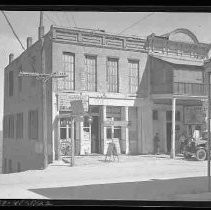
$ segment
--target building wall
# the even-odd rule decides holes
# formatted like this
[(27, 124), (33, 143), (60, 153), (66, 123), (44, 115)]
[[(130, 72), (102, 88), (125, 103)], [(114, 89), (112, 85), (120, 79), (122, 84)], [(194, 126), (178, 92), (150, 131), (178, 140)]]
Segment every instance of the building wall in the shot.
[[(29, 77), (22, 77), (22, 91), (19, 91), (18, 86), (18, 76), (19, 70), (26, 72), (36, 72), (41, 73), (41, 41), (38, 41), (30, 47), (24, 52), (21, 55), (5, 68), (5, 81), (4, 104), (4, 116), (11, 114), (15, 115), (14, 123), (15, 127), (13, 139), (5, 138), (3, 140), (3, 167), (5, 159), (7, 160), (7, 169), (8, 167), (8, 161), (12, 159), (12, 172), (17, 172), (17, 163), (19, 162), (21, 166), (21, 170), (34, 169), (38, 169), (42, 167), (42, 162), (43, 158), (42, 153), (43, 145), (42, 147), (43, 132), (42, 109), (42, 87), (41, 82)], [(38, 140), (32, 140), (28, 138), (28, 111), (38, 109)], [(23, 112), (23, 139), (16, 139), (16, 114), (22, 112)], [(14, 77), (14, 87), (13, 96), (8, 97), (8, 75), (9, 71), (13, 71)], [(46, 58), (49, 59), (51, 49), (49, 46), (50, 42), (45, 39), (47, 41), (44, 45), (45, 54), (47, 55)], [(46, 68), (50, 68), (50, 62), (46, 60)], [(48, 88), (48, 96), (50, 93)], [(51, 104), (48, 104), (49, 109)], [(52, 136), (48, 133), (50, 138)]]
[[(133, 106), (137, 107), (141, 106), (139, 100), (130, 98), (130, 100), (127, 95), (129, 93), (128, 66), (128, 59), (137, 60), (139, 61), (139, 83), (138, 92), (142, 98), (147, 95), (149, 91), (149, 76), (148, 67), (147, 60), (148, 62), (148, 57), (146, 53), (135, 52), (119, 50), (100, 48), (87, 46), (73, 45), (65, 43), (61, 43), (53, 42), (53, 55), (52, 59), (53, 65), (52, 71), (54, 72), (63, 70), (62, 56), (63, 52), (69, 52), (75, 54), (75, 86), (76, 92), (81, 92), (81, 77), (80, 73), (84, 71), (85, 66), (84, 63), (85, 55), (95, 55), (97, 58), (97, 93), (91, 92), (82, 91), (84, 94), (88, 94), (90, 98), (89, 101), (91, 105), (98, 105), (123, 106), (128, 106), (128, 101), (133, 101), (129, 106)], [(106, 86), (106, 62), (108, 57), (117, 58), (119, 59), (119, 93), (107, 93)], [(141, 151), (137, 149), (135, 141), (137, 142), (143, 140), (138, 138), (137, 134), (134, 140), (134, 135), (132, 136), (130, 145), (132, 153), (141, 153)], [(97, 101), (96, 99), (100, 93), (105, 93), (107, 98), (101, 99), (98, 99), (103, 101), (101, 102)], [(147, 142), (147, 135), (142, 136)], [(103, 141), (105, 135), (101, 135), (102, 141)], [(141, 132), (139, 126), (136, 131)], [(106, 148), (102, 148), (102, 151), (106, 151)], [(70, 92), (65, 94), (71, 94)]]

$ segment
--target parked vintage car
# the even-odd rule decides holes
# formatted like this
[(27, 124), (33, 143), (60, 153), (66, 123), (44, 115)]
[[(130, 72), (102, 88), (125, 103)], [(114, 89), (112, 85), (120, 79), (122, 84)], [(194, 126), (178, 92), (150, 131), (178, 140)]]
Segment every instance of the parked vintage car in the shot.
[(186, 143), (183, 149), (183, 152), (184, 158), (188, 159), (192, 157), (194, 157), (199, 161), (203, 161), (208, 157), (207, 153), (208, 153), (207, 147), (208, 149), (208, 138), (201, 138), (197, 140), (193, 138), (190, 138), (186, 140)]

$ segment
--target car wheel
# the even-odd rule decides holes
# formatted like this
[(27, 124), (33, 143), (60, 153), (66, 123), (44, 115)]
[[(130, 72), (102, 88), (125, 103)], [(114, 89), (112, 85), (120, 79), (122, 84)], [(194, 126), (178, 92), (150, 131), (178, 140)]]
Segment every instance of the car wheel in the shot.
[(198, 149), (196, 152), (196, 159), (199, 161), (204, 161), (206, 158), (206, 153), (205, 149)]

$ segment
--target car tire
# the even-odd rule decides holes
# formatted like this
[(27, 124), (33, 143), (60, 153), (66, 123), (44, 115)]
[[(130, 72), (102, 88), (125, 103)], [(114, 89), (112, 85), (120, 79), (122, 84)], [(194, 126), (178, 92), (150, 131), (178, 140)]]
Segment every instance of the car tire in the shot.
[(198, 149), (196, 152), (196, 159), (199, 161), (204, 161), (205, 160), (207, 155), (206, 154), (206, 150), (201, 148), (202, 149)]

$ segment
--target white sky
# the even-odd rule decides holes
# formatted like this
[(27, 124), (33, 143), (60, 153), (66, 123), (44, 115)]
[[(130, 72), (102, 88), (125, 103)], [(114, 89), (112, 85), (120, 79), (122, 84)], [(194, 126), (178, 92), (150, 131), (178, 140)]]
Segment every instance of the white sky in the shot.
[[(160, 35), (170, 32), (177, 28), (187, 28), (195, 34), (200, 42), (211, 43), (211, 13), (159, 13), (155, 13), (124, 32), (124, 34), (145, 37), (153, 33)], [(151, 13), (145, 12), (53, 12), (49, 11), (45, 13), (44, 19), (45, 33), (49, 30), (50, 25), (54, 24), (62, 26), (71, 27), (82, 27), (98, 29), (103, 29), (107, 32), (118, 33), (134, 23)], [(3, 106), (3, 88), (4, 74), (3, 76), (4, 69), (8, 63), (8, 59), (9, 53), (14, 53), (16, 58), (22, 51), (22, 48), (14, 36), (3, 15), (0, 13), (0, 53), (1, 57), (0, 62), (0, 130), (2, 126)], [(37, 41), (38, 33), (37, 29), (39, 24), (39, 11), (5, 11), (10, 21), (23, 44), (26, 48), (26, 40), (28, 36), (33, 37), (33, 42)]]

